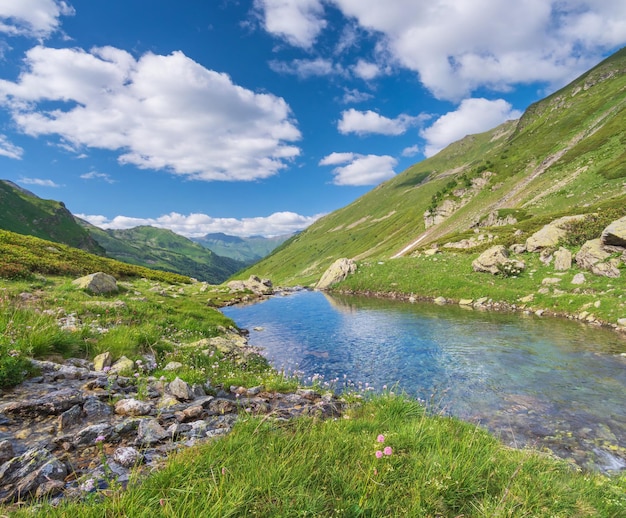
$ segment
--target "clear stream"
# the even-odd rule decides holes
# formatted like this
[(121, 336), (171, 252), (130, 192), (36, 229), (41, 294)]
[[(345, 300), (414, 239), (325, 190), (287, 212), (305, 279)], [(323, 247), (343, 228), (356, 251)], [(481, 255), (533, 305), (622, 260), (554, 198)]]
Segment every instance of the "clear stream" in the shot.
[(609, 472), (626, 469), (626, 340), (613, 332), (562, 319), (463, 309), (457, 306), (442, 306), (355, 297), (336, 297), (317, 292), (300, 291), (252, 305), (223, 308), (223, 313), (234, 320), (238, 326), (250, 330), (250, 344), (263, 348), (263, 353), (275, 368), (298, 374), (307, 381), (317, 379), (338, 391), (348, 388), (402, 391), (425, 402), (431, 410), (481, 424), (512, 446), (544, 448), (585, 468)]

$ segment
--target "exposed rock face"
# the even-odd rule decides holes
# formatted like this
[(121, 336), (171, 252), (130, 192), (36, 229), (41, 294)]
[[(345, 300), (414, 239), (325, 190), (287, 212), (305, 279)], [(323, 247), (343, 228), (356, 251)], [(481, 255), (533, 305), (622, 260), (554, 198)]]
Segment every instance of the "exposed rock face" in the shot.
[(477, 223), (477, 227), (487, 227), (500, 226), (513, 225), (518, 222), (514, 216), (510, 214), (504, 217), (499, 216), (496, 211), (490, 213), (487, 217)]
[(450, 216), (459, 208), (460, 205), (449, 199), (445, 199), (434, 211), (428, 211), (424, 213), (425, 228), (427, 229), (442, 222)]
[(602, 232), (601, 240), (603, 245), (616, 246), (626, 248), (626, 217), (625, 217), (613, 222)]
[(489, 273), (494, 275), (502, 272), (502, 268), (506, 267), (510, 267), (521, 270), (525, 269), (525, 263), (522, 261), (510, 259), (506, 247), (502, 245), (497, 245), (483, 252), (472, 264), (474, 271)]
[(351, 259), (343, 258), (335, 261), (322, 276), (316, 286), (317, 289), (322, 290), (328, 289), (331, 286), (345, 279), (349, 275), (355, 272), (357, 268), (356, 263)]
[(586, 215), (575, 215), (560, 218), (543, 227), (543, 228), (528, 238), (526, 242), (526, 247), (528, 252), (533, 252), (547, 248), (553, 248), (557, 246), (559, 241), (567, 235), (567, 225), (573, 222), (581, 221), (585, 219)]
[(267, 279), (260, 279), (258, 276), (252, 275), (245, 281), (238, 280), (229, 282), (227, 285), (232, 291), (250, 291), (256, 295), (270, 295), (274, 292), (271, 280)]
[(619, 259), (614, 258), (610, 259), (611, 253), (605, 250), (602, 243), (602, 239), (598, 238), (593, 240), (587, 241), (576, 255), (576, 262), (581, 269), (589, 270), (596, 275), (614, 278), (621, 276), (618, 268), (619, 264)]
[(113, 276), (101, 272), (97, 272), (77, 279), (71, 283), (80, 289), (84, 289), (95, 294), (100, 294), (117, 292), (118, 288), (116, 280)]
[[(281, 420), (306, 415), (325, 417), (339, 417), (344, 403), (332, 394), (322, 395), (308, 388), (289, 394), (268, 392), (262, 387), (247, 388), (236, 386), (218, 390), (211, 396), (180, 380), (181, 391), (155, 378), (146, 377), (146, 389), (140, 398), (135, 379), (85, 368), (77, 369), (72, 377), (59, 376), (59, 372), (71, 366), (50, 362), (32, 361), (41, 371), (41, 375), (0, 394), (0, 421), (2, 436), (0, 443), (0, 504), (35, 498), (49, 498), (53, 504), (65, 496), (81, 498), (96, 488), (105, 489), (113, 480), (123, 484), (130, 479), (130, 468), (140, 468), (148, 472), (159, 468), (169, 452), (210, 440), (228, 433), (241, 413), (248, 415), (264, 415)], [(169, 400), (167, 405), (159, 404), (165, 399)]]

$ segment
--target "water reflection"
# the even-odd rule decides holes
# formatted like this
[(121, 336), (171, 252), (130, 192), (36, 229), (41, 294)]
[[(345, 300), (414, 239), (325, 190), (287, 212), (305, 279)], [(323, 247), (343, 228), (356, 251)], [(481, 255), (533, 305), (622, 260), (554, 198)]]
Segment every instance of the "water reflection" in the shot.
[(224, 308), (224, 312), (245, 328), (261, 327), (263, 332), (251, 332), (250, 343), (264, 348), (264, 353), (275, 367), (304, 371), (309, 377), (320, 375), (339, 386), (373, 387), (378, 390), (396, 385), (408, 393), (433, 405), (433, 409), (483, 424), (511, 445), (548, 447), (561, 456), (573, 459), (583, 466), (605, 469), (621, 469), (626, 466), (626, 413), (622, 404), (626, 395), (626, 359), (619, 354), (626, 352), (626, 342), (611, 331), (593, 328), (569, 321), (490, 312), (464, 311), (458, 307), (408, 303), (355, 297), (333, 297), (317, 292), (302, 292), (286, 297), (277, 297), (253, 306)]

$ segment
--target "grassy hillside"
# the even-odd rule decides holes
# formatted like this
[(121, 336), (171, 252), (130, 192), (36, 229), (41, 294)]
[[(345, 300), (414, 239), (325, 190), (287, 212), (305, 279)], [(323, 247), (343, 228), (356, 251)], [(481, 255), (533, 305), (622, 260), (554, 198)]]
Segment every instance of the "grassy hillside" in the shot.
[(185, 275), (214, 284), (220, 283), (245, 266), (242, 262), (226, 257), (222, 257), (182, 236), (168, 230), (147, 226), (142, 226), (124, 230), (102, 230), (81, 220), (82, 225), (89, 229), (94, 238), (106, 251), (109, 256), (128, 263), (145, 266), (155, 269), (179, 273)]
[[(510, 121), (485, 133), (466, 137), (377, 187), (348, 206), (330, 214), (284, 244), (268, 257), (249, 270), (241, 272), (241, 278), (254, 273), (284, 284), (314, 283), (334, 260), (341, 257), (384, 260), (395, 256), (408, 255), (421, 248), (440, 245), (472, 235), (477, 224), (493, 212), (497, 216), (514, 215), (519, 224), (491, 229), (505, 240), (523, 225), (526, 232), (534, 231), (558, 215), (590, 212), (607, 203), (614, 207), (626, 207), (626, 94), (626, 48), (617, 53), (564, 88), (530, 107), (518, 121)], [(451, 206), (455, 207), (443, 220), (427, 228), (425, 213), (436, 214)]]
[(28, 279), (38, 274), (45, 275), (57, 275), (80, 276), (96, 272), (105, 272), (117, 278), (143, 278), (172, 283), (190, 283), (190, 278), (181, 275), (153, 270), (144, 267), (132, 265), (115, 260), (94, 255), (81, 250), (57, 243), (0, 229), (0, 278), (11, 279)]
[(66, 208), (62, 202), (51, 200), (44, 200), (8, 181), (0, 181), (0, 228), (25, 235), (29, 235), (79, 248), (100, 255), (105, 255), (105, 251), (91, 236), (89, 232), (76, 223), (73, 216)]

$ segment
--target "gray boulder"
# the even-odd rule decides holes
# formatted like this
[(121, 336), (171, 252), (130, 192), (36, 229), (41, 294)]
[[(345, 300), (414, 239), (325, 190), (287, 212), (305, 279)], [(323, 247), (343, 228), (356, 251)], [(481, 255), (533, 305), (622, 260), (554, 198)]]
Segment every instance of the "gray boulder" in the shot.
[(566, 271), (570, 269), (572, 265), (572, 253), (567, 249), (562, 247), (554, 253), (554, 269), (557, 271)]
[(95, 294), (101, 294), (117, 292), (119, 289), (116, 280), (113, 276), (101, 272), (97, 272), (77, 279), (71, 282), (80, 289), (83, 289)]
[(567, 236), (567, 225), (574, 222), (583, 221), (587, 215), (575, 215), (573, 216), (567, 216), (557, 219), (545, 226), (540, 230), (529, 237), (526, 242), (526, 247), (528, 252), (533, 252), (548, 248), (553, 248), (557, 246), (560, 240)]
[(626, 216), (608, 225), (601, 234), (602, 245), (623, 247), (626, 248)]
[(615, 278), (620, 276), (619, 265), (619, 259), (609, 259), (612, 254), (603, 248), (601, 237), (593, 240), (587, 241), (576, 255), (575, 259), (578, 266), (582, 269), (588, 270), (596, 275)]
[(261, 279), (257, 276), (251, 275), (247, 281), (237, 280), (227, 283), (227, 287), (233, 292), (242, 291), (250, 291), (257, 295), (270, 295), (274, 293), (272, 281), (268, 279)]
[(339, 282), (340, 282), (356, 271), (357, 266), (354, 260), (345, 258), (342, 258), (335, 261), (326, 271), (316, 285), (317, 290), (324, 290)]
[(472, 263), (473, 271), (489, 273), (493, 275), (500, 274), (503, 270), (503, 268), (510, 268), (522, 270), (525, 269), (525, 263), (522, 261), (511, 259), (509, 257), (507, 248), (502, 245), (497, 245), (490, 248), (484, 252), (476, 259)]

